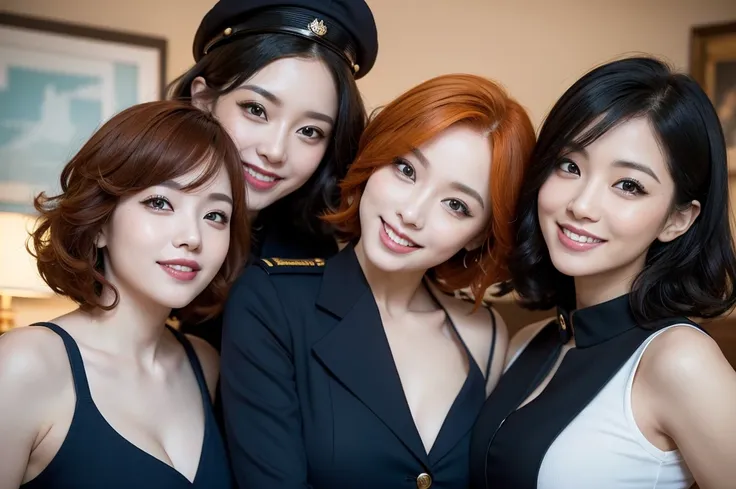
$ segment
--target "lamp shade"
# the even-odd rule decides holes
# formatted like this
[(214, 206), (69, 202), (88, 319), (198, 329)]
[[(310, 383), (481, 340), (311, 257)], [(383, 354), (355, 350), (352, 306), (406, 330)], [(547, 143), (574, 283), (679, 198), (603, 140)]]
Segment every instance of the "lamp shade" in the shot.
[(35, 217), (21, 214), (0, 212), (0, 294), (15, 297), (28, 297), (33, 298), (47, 297), (53, 295), (53, 291), (45, 284), (38, 273), (35, 260), (28, 252), (25, 247), (29, 232), (33, 230), (35, 223)]

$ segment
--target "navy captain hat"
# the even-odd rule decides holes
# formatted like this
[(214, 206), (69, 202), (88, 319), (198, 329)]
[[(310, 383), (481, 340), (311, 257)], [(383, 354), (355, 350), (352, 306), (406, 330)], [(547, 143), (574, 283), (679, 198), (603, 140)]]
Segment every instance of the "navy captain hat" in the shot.
[(247, 35), (270, 33), (285, 33), (305, 38), (321, 44), (339, 54), (348, 64), (356, 79), (366, 75), (374, 65), (378, 49), (377, 31), (373, 15), (365, 0), (219, 0), (202, 20), (194, 39), (194, 57), (197, 62), (208, 53), (229, 42)]

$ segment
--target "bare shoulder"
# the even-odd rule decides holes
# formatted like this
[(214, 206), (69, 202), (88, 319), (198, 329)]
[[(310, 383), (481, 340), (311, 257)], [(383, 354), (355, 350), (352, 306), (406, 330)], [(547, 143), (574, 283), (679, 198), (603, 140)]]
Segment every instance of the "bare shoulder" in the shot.
[(490, 360), (489, 376), (486, 380), (489, 391), (494, 387), (500, 377), (508, 343), (508, 332), (506, 324), (501, 316), (493, 307), (483, 306), (476, 308), (474, 303), (460, 298), (444, 295), (440, 301), (450, 315), (458, 331), (484, 375)]
[(709, 381), (726, 382), (736, 382), (736, 374), (717, 344), (710, 336), (692, 327), (684, 325), (666, 330), (652, 340), (643, 355), (638, 370), (638, 375), (647, 380), (647, 384), (655, 386), (662, 394), (678, 396), (706, 388)]
[(0, 336), (0, 388), (3, 392), (2, 397), (7, 392), (14, 393), (21, 399), (34, 399), (38, 400), (57, 392), (71, 381), (68, 357), (62, 339), (55, 333), (44, 327), (29, 326), (14, 329)]
[(198, 337), (187, 334), (186, 336), (192, 345), (202, 367), (207, 385), (212, 399), (214, 399), (216, 387), (219, 376), (219, 356), (215, 348), (206, 341)]
[(527, 325), (518, 330), (509, 341), (505, 361), (505, 368), (509, 367), (521, 352), (529, 343), (550, 321), (554, 320), (553, 316)]

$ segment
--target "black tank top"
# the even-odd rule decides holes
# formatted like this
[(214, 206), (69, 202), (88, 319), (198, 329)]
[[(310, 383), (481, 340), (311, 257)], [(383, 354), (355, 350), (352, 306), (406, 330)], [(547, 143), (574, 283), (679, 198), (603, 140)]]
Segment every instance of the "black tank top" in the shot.
[(37, 477), (22, 485), (21, 489), (150, 489), (231, 489), (233, 484), (223, 440), (216, 424), (202, 368), (191, 344), (183, 334), (170, 328), (185, 350), (200, 389), (205, 413), (205, 431), (199, 463), (194, 482), (190, 481), (174, 468), (143, 451), (125, 439), (107, 423), (92, 399), (81, 355), (76, 342), (64, 329), (53, 323), (36, 323), (54, 331), (62, 338), (69, 358), (76, 395), (75, 411), (69, 430), (58, 452), (49, 464)]

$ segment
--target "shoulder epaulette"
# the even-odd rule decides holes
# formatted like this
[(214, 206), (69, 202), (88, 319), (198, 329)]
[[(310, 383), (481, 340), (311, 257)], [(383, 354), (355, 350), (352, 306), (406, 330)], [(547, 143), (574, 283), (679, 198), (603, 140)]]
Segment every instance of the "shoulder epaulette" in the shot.
[(255, 262), (269, 274), (284, 274), (288, 273), (293, 274), (313, 274), (322, 273), (325, 265), (325, 260), (321, 258), (300, 259), (290, 258), (261, 258)]

